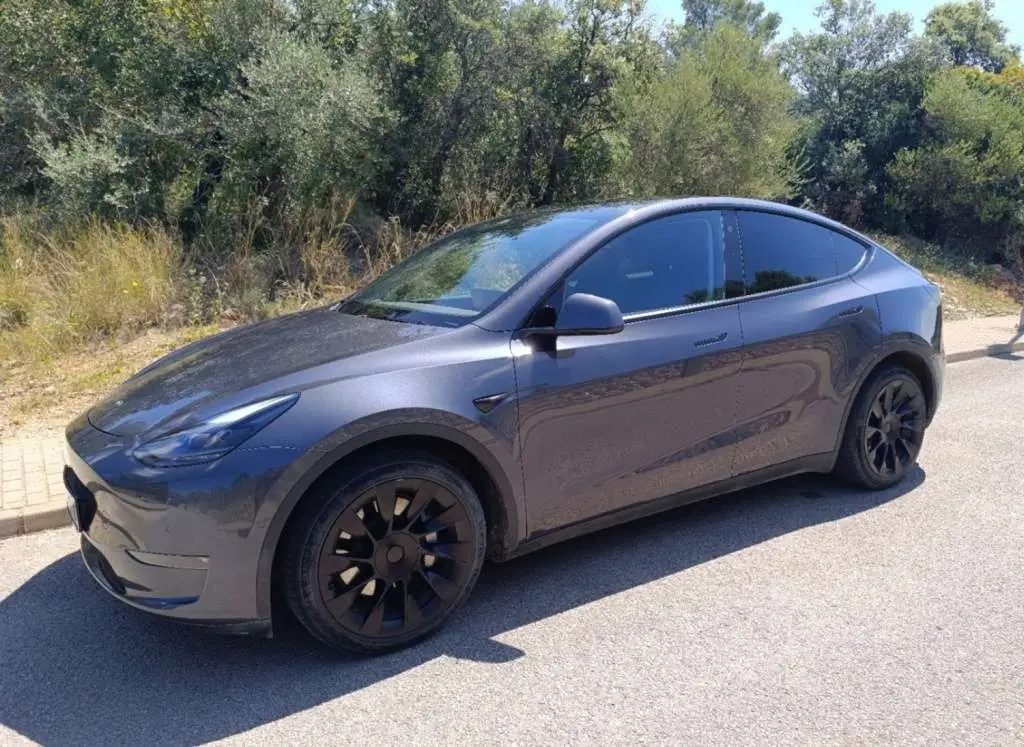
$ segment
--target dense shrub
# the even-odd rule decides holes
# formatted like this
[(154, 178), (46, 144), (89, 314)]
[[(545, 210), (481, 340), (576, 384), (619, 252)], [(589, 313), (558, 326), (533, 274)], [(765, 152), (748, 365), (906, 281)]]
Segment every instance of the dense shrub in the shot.
[[(123, 334), (147, 325), (258, 316), (341, 293), (455, 225), (527, 207), (623, 197), (723, 193), (791, 200), (864, 228), (912, 232), (990, 261), (1019, 262), (1024, 228), (1024, 73), (988, 0), (943, 4), (931, 13), (920, 36), (906, 13), (879, 14), (870, 0), (825, 0), (819, 9), (820, 30), (778, 40), (782, 19), (753, 0), (683, 0), (684, 22), (657, 30), (635, 0), (387, 0), (377, 3), (330, 0), (25, 0), (0, 6), (0, 213), (6, 217), (0, 253), (0, 326), (57, 341)], [(106, 306), (95, 299), (104, 281), (117, 298)]]

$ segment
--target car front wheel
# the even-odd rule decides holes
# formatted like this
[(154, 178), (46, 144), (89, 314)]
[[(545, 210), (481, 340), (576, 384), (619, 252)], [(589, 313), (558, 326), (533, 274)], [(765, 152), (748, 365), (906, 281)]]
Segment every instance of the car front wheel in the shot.
[(343, 469), (334, 478), (305, 497), (288, 525), (279, 578), (290, 609), (309, 632), (331, 647), (362, 653), (382, 653), (411, 645), (436, 631), (464, 602), (477, 580), (485, 555), (486, 522), (480, 501), (471, 485), (457, 470), (427, 454), (391, 452)]

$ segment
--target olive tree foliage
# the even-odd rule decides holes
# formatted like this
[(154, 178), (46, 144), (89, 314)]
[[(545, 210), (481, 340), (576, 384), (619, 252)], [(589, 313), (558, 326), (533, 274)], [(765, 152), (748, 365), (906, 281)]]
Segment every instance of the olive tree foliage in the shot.
[(971, 0), (963, 3), (947, 2), (938, 6), (929, 13), (925, 21), (925, 33), (940, 44), (948, 59), (955, 66), (973, 66), (989, 72), (999, 72), (1019, 53), (1019, 49), (1007, 43), (1007, 26), (992, 16), (993, 0)]
[(805, 120), (793, 150), (805, 166), (801, 196), (816, 208), (852, 224), (883, 225), (886, 221), (884, 196), (889, 188), (887, 167), (897, 152), (920, 141), (923, 112), (921, 105), (930, 78), (942, 63), (935, 45), (912, 34), (912, 18), (904, 13), (879, 14), (872, 0), (827, 0), (816, 10), (822, 26), (819, 32), (792, 35), (781, 51), (787, 72), (799, 92), (797, 111)]
[(57, 216), (97, 214), (127, 219), (154, 219), (194, 227), (202, 222), (215, 185), (238, 198), (228, 211), (253, 198), (271, 199), (286, 192), (288, 201), (314, 201), (333, 189), (358, 190), (370, 179), (376, 147), (373, 122), (386, 115), (372, 80), (345, 50), (351, 47), (351, 33), (318, 23), (309, 3), (285, 3), (274, 0), (124, 0), (82, 4), (68, 0), (28, 0), (0, 18), (0, 40), (11, 53), (0, 64), (3, 126), (8, 144), (1, 157), (4, 198), (43, 197)]
[(983, 255), (992, 261), (1019, 262), (1024, 222), (1024, 159), (1024, 87), (1015, 49), (1006, 44), (1006, 28), (991, 16), (992, 4), (983, 0), (941, 4), (927, 16), (924, 36), (914, 36), (910, 17), (900, 13), (879, 14), (871, 0), (828, 0), (819, 7), (820, 32), (794, 35), (781, 49), (787, 70), (800, 95), (796, 111), (805, 119), (793, 149), (805, 165), (800, 196), (812, 206), (849, 223), (893, 231), (908, 231), (929, 239), (955, 244), (963, 253)]
[(123, 211), (137, 209), (146, 213), (160, 209), (160, 195), (152, 192), (153, 183), (165, 176), (162, 169), (174, 155), (167, 152), (165, 138), (180, 130), (183, 123), (169, 111), (168, 100), (182, 95), (173, 76), (162, 74), (173, 68), (181, 73), (182, 63), (168, 34), (173, 21), (145, 0), (86, 4), (30, 0), (6, 5), (0, 19), (0, 45), (6, 52), (0, 63), (0, 110), (5, 146), (0, 157), (4, 194), (34, 195), (51, 185), (69, 210)]
[[(125, 220), (157, 220), (178, 228), (189, 242), (215, 223), (228, 227), (258, 220), (270, 225), (341, 195), (414, 224), (437, 222), (457, 212), (467, 196), (494, 195), (511, 206), (550, 205), (668, 189), (784, 194), (784, 190), (764, 187), (789, 167), (774, 156), (792, 128), (784, 113), (786, 92), (762, 47), (779, 23), (756, 2), (687, 0), (693, 49), (671, 56), (658, 44), (641, 0), (365, 0), (118, 0), (85, 4), (69, 0), (24, 0), (0, 16), (0, 41), (9, 52), (0, 63), (1, 201), (37, 200), (58, 220), (94, 214)], [(663, 155), (674, 173), (653, 180), (644, 172), (657, 144), (671, 141), (667, 117), (706, 141), (681, 144)], [(682, 95), (688, 89), (710, 98), (703, 111)], [(771, 168), (750, 169), (755, 158)], [(644, 105), (654, 95), (660, 106)]]
[(334, 194), (359, 195), (371, 186), (380, 161), (376, 138), (380, 127), (386, 127), (389, 119), (369, 78), (354, 65), (336, 66), (325, 47), (274, 30), (260, 44), (259, 53), (240, 65), (239, 74), (246, 84), (227, 93), (213, 104), (221, 151), (226, 159), (223, 188), (244, 193), (251, 190), (278, 210), (305, 207), (329, 200)]
[(471, 219), (499, 210), (627, 197), (721, 193), (793, 200), (853, 224), (985, 242), (1012, 257), (1021, 222), (1021, 74), (1016, 52), (988, 0), (942, 3), (926, 19), (924, 35), (916, 35), (908, 14), (879, 13), (871, 0), (825, 0), (818, 9), (819, 29), (781, 39), (782, 18), (758, 0), (681, 0), (682, 22), (657, 29), (639, 0), (0, 0), (0, 213), (31, 204), (55, 225), (95, 215), (106, 220), (162, 223), (196, 251), (222, 251), (238, 235), (259, 249), (304, 229), (306, 216), (359, 215), (422, 226)]
[(630, 172), (635, 193), (642, 195), (701, 194), (743, 194), (760, 197), (782, 198), (789, 197), (796, 175), (787, 151), (797, 125), (790, 113), (795, 94), (781, 73), (776, 58), (765, 54), (761, 39), (747, 35), (742, 28), (725, 22), (703, 33), (652, 85), (634, 91), (630, 124)]
[(392, 128), (383, 133), (382, 145), (388, 160), (376, 197), (381, 210), (404, 214), (419, 222), (430, 219), (438, 211), (442, 180), (460, 144), (480, 137), (494, 102), (493, 86), (500, 69), (497, 29), (499, 6), (494, 0), (399, 0), (377, 7), (372, 13), (369, 46), (372, 66), (380, 82), (386, 101), (396, 115)]
[(945, 70), (934, 79), (923, 105), (929, 116), (929, 138), (918, 148), (901, 150), (890, 167), (895, 186), (889, 200), (891, 210), (903, 220), (907, 229), (927, 238), (949, 237), (984, 255), (988, 261), (1021, 262), (1024, 243), (1024, 71), (1019, 62), (1011, 62), (999, 75), (961, 67)]
[[(745, 0), (686, 0), (689, 47), (672, 54), (659, 44), (641, 0), (121, 0), (85, 4), (71, 0), (25, 0), (0, 17), (0, 39), (11, 52), (0, 62), (3, 200), (38, 199), (55, 218), (92, 214), (128, 220), (158, 220), (179, 228), (188, 242), (217, 222), (230, 226), (256, 220), (271, 224), (340, 196), (416, 225), (447, 219), (467, 200), (490, 194), (510, 206), (549, 205), (671, 189), (784, 195), (790, 165), (777, 156), (793, 125), (785, 113), (789, 92), (764, 48), (778, 27), (778, 17)], [(685, 142), (668, 130), (670, 121), (696, 136)], [(652, 177), (648, 168), (660, 159), (671, 171)]]
[(571, 0), (564, 4), (532, 1), (506, 5), (487, 0), (396, 0), (395, 5), (377, 10), (374, 25), (377, 35), (373, 55), (398, 117), (386, 145), (393, 161), (378, 192), (380, 207), (424, 220), (449, 208), (452, 197), (465, 192), (496, 191), (523, 205), (541, 205), (600, 196), (613, 163), (614, 135), (619, 119), (615, 94), (620, 86), (653, 70), (657, 50), (641, 17), (643, 6), (620, 0)]
[[(641, 4), (628, 0), (568, 0), (564, 4), (535, 0), (502, 5), (486, 2), (435, 4), (438, 0), (396, 0), (396, 4), (375, 10), (373, 58), (397, 117), (385, 148), (392, 160), (376, 192), (379, 208), (424, 220), (450, 213), (458, 196), (496, 193), (516, 205), (530, 206), (659, 193), (687, 194), (713, 191), (778, 196), (786, 195), (793, 174), (785, 147), (792, 133), (791, 90), (764, 47), (779, 22), (758, 6), (727, 2), (728, 11), (692, 35), (693, 50), (682, 61), (658, 44)], [(697, 106), (701, 94), (708, 97), (708, 107)]]
[(631, 83), (643, 83), (653, 72), (652, 50), (648, 28), (642, 24), (643, 6), (630, 0), (574, 0), (566, 6), (565, 28), (559, 44), (547, 65), (547, 82), (540, 91), (541, 115), (548, 124), (548, 132), (526, 144), (526, 154), (531, 160), (531, 172), (538, 172), (530, 187), (533, 202), (549, 205), (562, 196), (583, 200), (601, 191), (600, 184), (613, 166), (613, 152), (623, 114), (616, 94), (619, 88)]
[(771, 43), (776, 37), (782, 22), (782, 16), (776, 12), (768, 12), (763, 2), (755, 0), (681, 0), (684, 19), (682, 24), (670, 23), (665, 32), (667, 46), (677, 56), (684, 50), (700, 43), (703, 34), (720, 24), (730, 24), (742, 30), (746, 35), (765, 44)]
[(767, 12), (763, 3), (750, 0), (682, 0), (683, 24), (669, 24), (662, 36), (667, 54), (659, 74), (651, 85), (630, 87), (629, 184), (634, 194), (736, 194), (783, 199), (791, 195), (796, 173), (787, 149), (796, 131), (797, 119), (793, 116), (794, 90), (782, 73), (773, 43), (782, 20), (780, 14)]

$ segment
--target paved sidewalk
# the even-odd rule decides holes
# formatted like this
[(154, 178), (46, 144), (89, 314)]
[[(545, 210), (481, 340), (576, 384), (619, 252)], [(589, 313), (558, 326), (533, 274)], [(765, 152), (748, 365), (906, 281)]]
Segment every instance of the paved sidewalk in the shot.
[(1021, 317), (1015, 316), (997, 316), (949, 322), (944, 327), (944, 340), (947, 362), (956, 362), (984, 356), (1006, 354), (1024, 349), (1024, 338), (1017, 332)]
[(62, 480), (63, 458), (61, 441), (56, 438), (33, 438), (0, 443), (0, 537), (51, 528), (69, 523)]
[[(62, 476), (63, 462), (62, 445), (59, 437), (10, 440), (0, 443), (0, 538), (64, 525), (70, 522), (66, 509)], [(953, 363), (973, 358), (1024, 351), (1024, 338), (1017, 335), (1018, 316), (1000, 316), (947, 322), (944, 331), (947, 362)]]

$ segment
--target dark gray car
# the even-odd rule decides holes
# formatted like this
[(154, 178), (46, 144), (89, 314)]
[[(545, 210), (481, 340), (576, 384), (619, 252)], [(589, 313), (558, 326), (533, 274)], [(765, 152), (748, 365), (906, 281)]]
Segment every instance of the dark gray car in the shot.
[(944, 366), (940, 293), (921, 274), (869, 239), (815, 214), (771, 203), (734, 199), (688, 199), (537, 212), (493, 221), (450, 234), (338, 304), (232, 330), (178, 350), (141, 371), (68, 427), (66, 482), (85, 562), (102, 587), (136, 608), (234, 630), (270, 633), (272, 594), (279, 594), (306, 628), (328, 645), (372, 653), (405, 646), (432, 632), (467, 598), (486, 556), (500, 562), (569, 537), (692, 501), (796, 473), (831, 471), (870, 490), (892, 486), (912, 468), (941, 395)]

